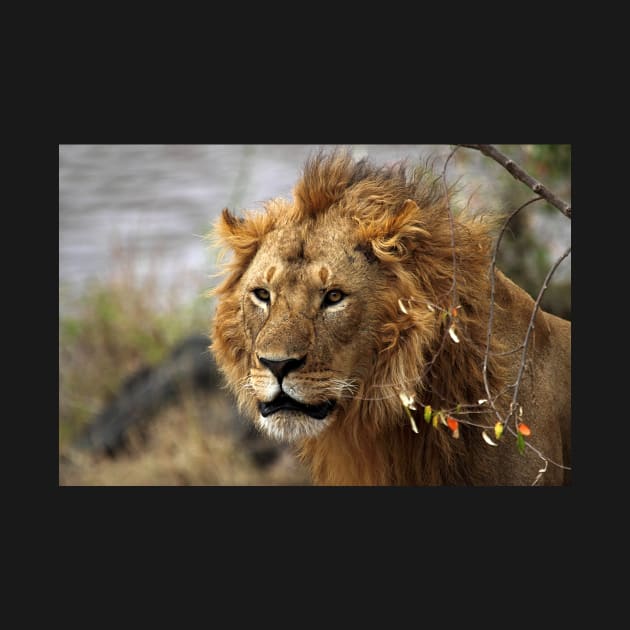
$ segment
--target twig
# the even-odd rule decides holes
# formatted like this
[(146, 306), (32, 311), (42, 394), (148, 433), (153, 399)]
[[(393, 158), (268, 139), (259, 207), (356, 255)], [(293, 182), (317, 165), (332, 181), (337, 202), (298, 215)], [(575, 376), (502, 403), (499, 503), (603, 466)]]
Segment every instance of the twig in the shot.
[[(557, 462), (545, 455), (538, 449), (532, 445), (529, 441), (525, 441), (525, 447), (530, 449), (545, 461), (547, 461), (553, 465), (564, 470), (572, 470), (572, 467), (561, 464)], [(516, 437), (519, 434), (506, 423), (505, 428), (509, 433)]]
[(534, 481), (534, 482), (530, 485), (535, 486), (545, 472), (546, 473), (548, 466), (549, 460), (542, 458), (544, 462), (544, 468), (540, 469), (539, 468), (538, 474)]
[[(497, 257), (500, 243), (509, 223), (515, 215), (530, 204), (542, 199), (542, 197), (536, 197), (523, 204), (511, 213), (504, 223), (495, 244), (491, 262), (490, 273), (490, 278), (491, 290), (486, 343), (486, 349), (484, 355), (482, 370), (483, 377), (486, 394), (491, 405), (500, 422), (504, 420), (495, 406), (494, 401), (489, 388), (489, 384), (487, 378), (487, 370), (493, 324), (495, 297), (495, 275)], [(521, 347), (526, 346), (526, 340)]]
[(461, 144), (460, 146), (477, 150), (499, 163), (514, 177), (528, 186), (534, 192), (540, 195), (557, 208), (566, 216), (571, 220), (571, 205), (560, 199), (547, 188), (531, 176), (521, 167), (512, 160), (502, 153), (495, 146), (488, 144)]
[(458, 303), (456, 281), (457, 271), (457, 260), (455, 246), (455, 230), (453, 216), (450, 205), (450, 197), (448, 187), (446, 181), (446, 171), (449, 161), (458, 149), (460, 147), (456, 145), (451, 151), (444, 164), (442, 174), (442, 180), (446, 198), (447, 210), (451, 234), (451, 242), (453, 265), (452, 301), (451, 307), (457, 306)]
[(525, 337), (522, 355), (513, 395), (511, 409), (517, 405), (518, 392), (523, 373), (525, 367), (527, 350), (530, 334), (534, 327), (535, 318), (543, 295), (548, 287), (548, 283), (551, 277), (559, 265), (569, 254), (571, 250), (570, 245), (554, 264), (547, 274), (538, 295), (534, 305)]

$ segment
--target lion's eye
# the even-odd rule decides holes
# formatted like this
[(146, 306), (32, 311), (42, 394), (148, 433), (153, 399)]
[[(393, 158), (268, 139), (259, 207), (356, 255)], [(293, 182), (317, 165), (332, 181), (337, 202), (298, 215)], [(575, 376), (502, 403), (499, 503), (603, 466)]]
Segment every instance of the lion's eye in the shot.
[(269, 302), (270, 296), (270, 295), (269, 291), (263, 288), (257, 288), (252, 291), (252, 292), (260, 301), (265, 302)]
[(325, 295), (323, 301), (323, 306), (328, 306), (336, 304), (340, 302), (346, 296), (343, 292), (339, 290), (329, 290)]

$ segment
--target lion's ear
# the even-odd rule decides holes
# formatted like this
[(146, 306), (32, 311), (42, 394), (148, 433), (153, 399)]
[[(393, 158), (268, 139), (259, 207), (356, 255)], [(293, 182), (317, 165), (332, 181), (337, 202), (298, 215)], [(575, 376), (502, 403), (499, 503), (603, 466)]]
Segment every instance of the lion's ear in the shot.
[(414, 251), (420, 244), (423, 238), (428, 238), (430, 234), (423, 225), (420, 210), (416, 202), (412, 199), (407, 199), (395, 213), (379, 214), (370, 218), (367, 222), (360, 224), (360, 238), (373, 254), (377, 258), (383, 261), (397, 261)]
[(227, 208), (224, 208), (215, 226), (215, 235), (220, 241), (234, 251), (237, 256), (242, 259), (249, 260), (257, 251), (260, 239), (265, 230), (258, 219), (251, 217), (246, 219), (234, 216)]
[(223, 209), (215, 227), (215, 232), (217, 236), (233, 249), (239, 238), (239, 232), (244, 222), (244, 219), (237, 217), (231, 213), (227, 207)]

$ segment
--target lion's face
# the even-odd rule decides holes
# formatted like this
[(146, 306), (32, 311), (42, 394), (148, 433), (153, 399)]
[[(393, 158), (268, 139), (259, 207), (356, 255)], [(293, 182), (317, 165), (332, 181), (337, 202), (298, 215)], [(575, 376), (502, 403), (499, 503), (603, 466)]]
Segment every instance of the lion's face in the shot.
[(372, 359), (374, 340), (370, 333), (375, 315), (373, 272), (365, 256), (355, 249), (354, 226), (349, 221), (336, 223), (334, 231), (325, 222), (308, 226), (285, 226), (267, 234), (236, 289), (239, 298), (244, 341), (248, 356), (247, 372), (237, 393), (259, 426), (274, 438), (287, 441), (314, 436), (334, 422), (339, 411), (349, 404), (359, 386)]
[[(436, 334), (437, 315), (425, 307), (428, 300), (445, 299), (451, 286), (452, 258), (449, 239), (447, 246), (438, 245), (446, 239), (431, 241), (425, 217), (442, 210), (431, 197), (424, 198), (422, 212), (400, 170), (392, 169), (390, 179), (380, 175), (372, 182), (359, 164), (355, 170), (349, 157), (335, 158), (307, 166), (303, 179), (295, 186), (293, 202), (278, 198), (265, 203), (265, 213), (248, 213), (240, 219), (225, 209), (216, 225), (215, 236), (234, 256), (225, 269), (229, 276), (214, 291), (220, 297), (213, 322), (212, 351), (243, 412), (272, 437), (286, 442), (315, 437), (334, 425), (339, 429), (349, 414), (366, 419), (364, 429), (400, 423), (400, 393), (416, 385), (424, 351)], [(429, 282), (424, 267), (437, 271), (437, 281)], [(415, 308), (401, 308), (401, 300)]]

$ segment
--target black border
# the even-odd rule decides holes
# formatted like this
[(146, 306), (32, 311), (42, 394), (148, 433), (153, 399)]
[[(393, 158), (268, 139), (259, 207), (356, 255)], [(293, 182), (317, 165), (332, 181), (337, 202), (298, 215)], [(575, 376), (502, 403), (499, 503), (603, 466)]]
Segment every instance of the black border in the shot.
[[(567, 570), (567, 533), (575, 528), (578, 503), (582, 503), (591, 468), (590, 456), (575, 454), (590, 442), (583, 409), (596, 413), (585, 397), (592, 386), (583, 383), (574, 354), (574, 481), (569, 488), (248, 488), (75, 488), (58, 486), (58, 436), (55, 424), (49, 422), (58, 365), (51, 366), (51, 397), (38, 414), (50, 430), (45, 440), (40, 439), (41, 423), (37, 422), (35, 440), (42, 450), (34, 476), (48, 488), (46, 513), (57, 523), (58, 545), (107, 564), (108, 554), (126, 561), (161, 553), (167, 561), (175, 547), (195, 565), (197, 559), (223, 553), (247, 575), (253, 558), (243, 558), (241, 552), (262, 552), (276, 562), (282, 556), (285, 570), (306, 565), (316, 570), (321, 561), (312, 551), (325, 541), (325, 560), (334, 548), (336, 568), (357, 567), (377, 579), (391, 578), (400, 584), (399, 564), (406, 564), (417, 579), (418, 589), (447, 575), (442, 566), (455, 557), (495, 567), (500, 598), (519, 586), (536, 597), (536, 583), (514, 584), (507, 579), (513, 566), (540, 565), (540, 556), (547, 552), (541, 573)], [(491, 142), (501, 144), (552, 142), (570, 143), (573, 135), (568, 100), (544, 94), (544, 105), (536, 105), (525, 83), (511, 91), (501, 84), (463, 77), (459, 86), (457, 73), (437, 88), (420, 79), (398, 84), (392, 78), (384, 91), (377, 71), (367, 80), (354, 77), (355, 63), (343, 72), (345, 85), (333, 89), (321, 69), (295, 89), (291, 80), (278, 89), (254, 61), (250, 72), (226, 81), (227, 70), (218, 70), (220, 84), (187, 72), (176, 82), (172, 65), (166, 81), (160, 81), (156, 72), (143, 75), (137, 85), (105, 81), (96, 74), (62, 99), (64, 113), (58, 128), (58, 144), (89, 143), (281, 143), (318, 144)], [(577, 346), (589, 345), (580, 290), (586, 265), (573, 261), (572, 320), (578, 331)], [(584, 150), (576, 157), (574, 144), (573, 186), (579, 234), (586, 187), (575, 184), (587, 175)], [(53, 255), (49, 231), (43, 228), (35, 241), (46, 262)], [(214, 72), (222, 59), (216, 47), (211, 50), (208, 73)], [(374, 574), (377, 559), (393, 561), (390, 571)], [(54, 290), (45, 265), (45, 295)], [(524, 606), (514, 597), (515, 619)], [(52, 346), (46, 353), (54, 363), (58, 350)], [(457, 573), (447, 572), (457, 588), (461, 582)], [(207, 88), (190, 88), (190, 81), (209, 84)], [(494, 586), (486, 582), (490, 602)], [(47, 208), (48, 194), (38, 203)], [(59, 338), (58, 329), (47, 337)], [(419, 77), (428, 71), (418, 68)]]

